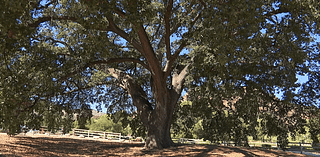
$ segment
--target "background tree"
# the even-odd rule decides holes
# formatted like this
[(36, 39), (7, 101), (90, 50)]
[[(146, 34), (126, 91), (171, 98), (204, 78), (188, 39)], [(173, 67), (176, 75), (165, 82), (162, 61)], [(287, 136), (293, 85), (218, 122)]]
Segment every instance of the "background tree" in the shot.
[(320, 131), (320, 117), (319, 110), (317, 108), (313, 108), (313, 111), (311, 111), (309, 122), (308, 124), (309, 130), (310, 135), (313, 142), (313, 144), (319, 143)]
[[(225, 136), (218, 133), (225, 133), (234, 140), (241, 139), (243, 135), (250, 135), (255, 134), (255, 128), (258, 124), (257, 119), (272, 120), (264, 118), (270, 117), (277, 122), (267, 126), (267, 133), (285, 137), (282, 132), (294, 132), (301, 129), (305, 124), (300, 115), (306, 115), (308, 104), (299, 101), (301, 97), (308, 99), (309, 90), (303, 97), (303, 92), (297, 90), (301, 85), (297, 80), (297, 75), (311, 75), (318, 70), (318, 58), (319, 50), (312, 37), (315, 33), (319, 35), (317, 19), (318, 2), (314, 3), (314, 7), (310, 8), (297, 1), (284, 1), (252, 2), (229, 1), (216, 4), (213, 9), (206, 14), (202, 24), (210, 27), (199, 30), (198, 36), (193, 37), (199, 42), (193, 43), (193, 51), (188, 55), (194, 58), (194, 63), (190, 71), (190, 78), (187, 78), (189, 95), (196, 110), (203, 119), (203, 125), (210, 133), (214, 132), (220, 140)], [(314, 86), (313, 95), (319, 96), (318, 87)], [(230, 101), (238, 99), (235, 103), (222, 104), (224, 100)], [(310, 12), (305, 12), (308, 7)], [(315, 17), (311, 21), (309, 17)], [(310, 66), (309, 61), (314, 67)]]
[(192, 110), (192, 103), (193, 102), (185, 100), (187, 101), (182, 101), (177, 107), (176, 112), (175, 112), (173, 121), (172, 128), (171, 128), (173, 136), (177, 138), (193, 138), (193, 131), (194, 127), (197, 123), (199, 121)]
[(118, 123), (114, 123), (110, 117), (110, 116), (106, 114), (96, 119), (92, 118), (91, 120), (91, 124), (90, 124), (86, 126), (90, 129), (89, 130), (101, 131), (112, 132), (122, 133), (122, 125)]
[[(318, 53), (314, 53), (311, 58), (314, 59), (310, 61), (310, 73), (307, 75), (309, 79), (305, 84), (303, 84), (301, 89), (300, 90), (300, 95), (296, 96), (294, 100), (295, 100), (296, 103), (302, 104), (308, 106), (306, 113), (307, 116), (310, 117), (308, 125), (310, 134), (313, 141), (313, 143), (319, 143), (320, 131), (320, 119), (319, 106), (320, 108), (319, 101), (319, 83), (320, 79), (319, 74), (317, 71), (319, 71), (319, 53)], [(317, 52), (319, 52), (320, 47), (319, 43), (316, 43), (315, 46)]]
[[(224, 107), (217, 103), (210, 105), (210, 101), (215, 100), (220, 103), (224, 99), (241, 98), (248, 92), (246, 100), (255, 99), (253, 93), (262, 95), (263, 105), (270, 109), (270, 113), (282, 118), (296, 106), (286, 102), (291, 102), (296, 88), (296, 74), (304, 74), (309, 72), (306, 62), (314, 50), (310, 44), (312, 34), (319, 34), (319, 13), (318, 2), (305, 0), (295, 1), (271, 1), (251, 2), (239, 0), (235, 1), (199, 0), (162, 1), (100, 0), (82, 0), (76, 1), (57, 0), (45, 1), (37, 0), (14, 2), (3, 0), (0, 8), (2, 13), (0, 26), (1, 44), (1, 89), (5, 104), (2, 113), (5, 127), (13, 128), (22, 122), (28, 113), (38, 113), (36, 107), (40, 102), (57, 105), (64, 109), (70, 103), (73, 109), (78, 109), (82, 106), (97, 102), (104, 102), (109, 111), (125, 110), (131, 113), (136, 113), (148, 132), (145, 147), (150, 148), (161, 148), (173, 145), (170, 135), (170, 128), (173, 115), (182, 91), (189, 67), (191, 67), (187, 90), (194, 101), (193, 106), (201, 111), (215, 111), (217, 107)], [(259, 110), (257, 106), (246, 105), (244, 100), (235, 104), (237, 111), (244, 111), (246, 107)], [(230, 114), (236, 117), (231, 120), (240, 120), (239, 116), (249, 117), (256, 116), (255, 112), (239, 112)], [(285, 93), (281, 102), (275, 100), (275, 93), (280, 90)], [(21, 103), (30, 101), (31, 102), (21, 108)], [(16, 120), (12, 123), (8, 123), (12, 119)], [(246, 86), (246, 92), (242, 89)]]

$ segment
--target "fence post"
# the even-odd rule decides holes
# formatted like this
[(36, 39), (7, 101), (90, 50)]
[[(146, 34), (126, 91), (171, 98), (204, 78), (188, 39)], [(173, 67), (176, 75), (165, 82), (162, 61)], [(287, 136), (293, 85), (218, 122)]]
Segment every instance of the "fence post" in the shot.
[(104, 134), (103, 138), (106, 139), (106, 132), (104, 132)]
[(90, 136), (90, 130), (88, 130), (88, 139)]
[(300, 153), (302, 154), (303, 149), (301, 143), (302, 142), (299, 142), (300, 148)]

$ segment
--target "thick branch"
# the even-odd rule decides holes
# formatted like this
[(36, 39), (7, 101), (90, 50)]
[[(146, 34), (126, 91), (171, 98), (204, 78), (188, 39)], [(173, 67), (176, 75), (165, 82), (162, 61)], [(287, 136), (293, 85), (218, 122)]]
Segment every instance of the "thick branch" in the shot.
[[(174, 52), (173, 56), (169, 59), (168, 60), (166, 64), (165, 71), (164, 69), (165, 73), (165, 77), (169, 76), (172, 70), (172, 66), (175, 61), (181, 52), (188, 44), (186, 39), (180, 39), (183, 40), (181, 44), (178, 49)], [(193, 27), (196, 22), (201, 16), (201, 11), (194, 19), (191, 23), (189, 31), (192, 27)], [(190, 32), (186, 32), (185, 34), (190, 34)]]
[[(178, 23), (174, 25), (170, 32), (170, 36), (171, 35), (174, 33), (182, 26), (182, 22), (178, 22)], [(165, 38), (165, 36), (163, 36), (160, 40), (160, 41), (157, 46), (159, 48), (163, 46)], [(199, 13), (194, 19), (191, 23), (192, 26), (199, 18), (201, 13)], [(191, 16), (189, 15), (192, 11), (192, 9), (188, 8), (190, 9), (185, 9), (188, 11), (184, 13), (185, 15), (183, 16)], [(207, 7), (205, 3), (201, 0), (200, 1), (200, 2), (205, 9)]]
[(185, 79), (185, 78), (188, 73), (188, 67), (189, 67), (191, 63), (190, 63), (184, 67), (180, 73), (181, 74), (175, 73), (173, 74), (172, 83), (173, 89), (174, 89), (176, 93), (180, 94), (182, 91), (183, 86)]
[(113, 10), (116, 12), (114, 13), (116, 13), (120, 16), (124, 18), (126, 18), (126, 14), (122, 11), (117, 8)]
[(141, 45), (143, 48), (142, 54), (146, 59), (150, 67), (151, 71), (151, 73), (157, 77), (162, 77), (162, 71), (156, 56), (154, 52), (153, 48), (149, 40), (146, 32), (145, 31), (144, 27), (141, 24), (139, 27), (138, 34), (140, 41)]
[[(165, 77), (169, 76), (172, 70), (172, 66), (175, 61), (181, 52), (188, 44), (187, 45), (187, 40), (185, 39), (180, 39), (183, 41), (179, 47), (169, 59), (168, 57), (168, 60), (164, 69), (165, 73)], [(187, 35), (191, 33), (190, 31), (195, 24), (199, 19), (201, 16), (201, 12), (203, 11), (202, 9), (198, 15), (197, 13), (197, 15), (191, 22), (188, 30), (190, 30), (184, 34), (184, 35), (188, 34)], [(203, 6), (201, 7), (205, 8), (207, 6), (201, 1), (199, 2), (201, 2)], [(179, 24), (176, 26), (180, 26)], [(175, 28), (175, 29), (179, 29), (177, 28), (179, 27)]]
[(164, 16), (165, 26), (165, 40), (166, 50), (167, 58), (170, 59), (171, 57), (170, 39), (171, 34), (170, 31), (170, 21), (171, 13), (173, 5), (173, 0), (169, 0), (167, 8)]
[[(201, 17), (201, 13), (203, 12), (201, 12), (198, 14), (197, 15), (193, 20), (191, 23), (191, 26), (193, 26), (197, 20)], [(190, 26), (190, 28), (191, 28), (191, 27)]]
[[(107, 71), (115, 78), (121, 83), (121, 87), (128, 92), (131, 97), (133, 101), (133, 105), (137, 107), (138, 111), (138, 114), (142, 117), (149, 117), (150, 114), (153, 109), (147, 98), (146, 94), (143, 90), (142, 87), (135, 83), (131, 77), (122, 71), (117, 69), (111, 68), (110, 67)], [(146, 119), (140, 119), (142, 120), (144, 124), (148, 124), (150, 120)]]
[[(171, 27), (173, 27), (170, 31), (170, 36), (174, 33), (181, 27), (182, 23), (180, 22), (178, 23), (173, 26)], [(157, 46), (158, 49), (162, 48), (164, 45), (162, 45), (166, 43), (164, 42), (165, 40), (165, 36), (162, 36), (162, 39), (161, 37), (160, 41)], [(187, 16), (189, 13), (186, 13)]]
[(95, 65), (104, 64), (119, 63), (124, 62), (128, 62), (137, 63), (141, 65), (147, 69), (150, 70), (148, 65), (137, 59), (133, 58), (111, 58), (107, 60), (103, 60), (93, 61), (86, 64), (82, 67), (81, 67), (76, 71), (70, 73), (59, 79), (58, 81), (62, 81), (80, 72), (84, 70), (88, 67), (91, 67)]
[(109, 22), (109, 26), (111, 30), (112, 31), (117, 34), (119, 35), (134, 46), (141, 54), (143, 51), (143, 49), (140, 43), (134, 39), (130, 38), (129, 34), (128, 34), (124, 31), (122, 30), (118, 27), (116, 25), (111, 17), (107, 17), (107, 18)]
[(137, 63), (141, 65), (145, 68), (150, 71), (149, 66), (142, 61), (134, 58), (111, 58), (107, 60), (102, 60), (90, 62), (89, 64), (90, 66), (98, 64), (110, 64), (115, 63), (128, 62)]
[(185, 41), (183, 41), (183, 42), (175, 52), (173, 56), (168, 61), (164, 70), (165, 74), (165, 77), (169, 76), (172, 70), (172, 66), (175, 61), (183, 49), (187, 46), (187, 42)]

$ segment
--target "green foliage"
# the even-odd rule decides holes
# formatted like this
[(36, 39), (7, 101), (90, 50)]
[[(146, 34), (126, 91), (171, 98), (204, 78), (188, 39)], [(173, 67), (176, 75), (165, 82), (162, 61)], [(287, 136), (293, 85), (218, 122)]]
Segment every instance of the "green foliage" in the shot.
[(282, 148), (280, 149), (285, 150), (288, 146), (289, 141), (288, 140), (288, 132), (285, 131), (283, 132), (277, 137), (277, 141), (279, 148)]
[(201, 138), (205, 137), (206, 132), (204, 130), (202, 124), (202, 120), (199, 120), (195, 125), (193, 129), (192, 136), (193, 134), (193, 138), (198, 139), (203, 139)]
[[(202, 137), (213, 141), (222, 140), (247, 141), (246, 136), (257, 134), (256, 128), (260, 125), (263, 134), (278, 135), (283, 142), (286, 137), (283, 132), (303, 132), (304, 121), (300, 115), (314, 116), (309, 106), (317, 106), (319, 102), (319, 46), (311, 36), (320, 34), (319, 2), (307, 0), (293, 1), (284, 0), (274, 1), (218, 1), (214, 0), (200, 1), (187, 0), (173, 1), (172, 5), (166, 1), (138, 1), (124, 0), (120, 1), (86, 0), (37, 0), (23, 1), (1, 0), (0, 8), (0, 126), (9, 130), (10, 135), (19, 131), (20, 124), (36, 128), (43, 122), (51, 131), (63, 126), (69, 129), (72, 121), (71, 114), (77, 113), (78, 128), (86, 128), (86, 123), (91, 117), (89, 105), (97, 103), (104, 104), (110, 114), (118, 113), (122, 125), (131, 127), (133, 134), (144, 136), (148, 123), (142, 124), (141, 112), (132, 99), (136, 93), (129, 94), (126, 80), (116, 79), (107, 69), (114, 68), (123, 72), (120, 77), (129, 76), (142, 90), (143, 95), (139, 95), (152, 111), (163, 107), (156, 104), (166, 95), (180, 95), (184, 81), (177, 83), (172, 77), (182, 73), (180, 66), (188, 65), (190, 74), (186, 79), (186, 90), (192, 103), (186, 102), (176, 107), (175, 123), (172, 130), (176, 135), (190, 137)], [(316, 142), (318, 120), (310, 121), (310, 131)], [(301, 85), (297, 80), (297, 74), (309, 76), (309, 80)], [(154, 88), (151, 76), (159, 77)], [(96, 129), (107, 129), (109, 125), (99, 122), (104, 127)], [(276, 97), (279, 91), (283, 93), (280, 99)], [(62, 116), (63, 110), (67, 111), (67, 116)], [(163, 94), (153, 90), (162, 89)], [(179, 53), (187, 51), (183, 56)], [(117, 124), (113, 129), (119, 129)]]
[[(204, 29), (200, 28), (194, 37), (198, 41), (192, 45), (193, 50), (189, 55), (194, 58), (194, 65), (190, 70), (191, 75), (187, 78), (189, 99), (198, 113), (203, 120), (202, 125), (207, 134), (211, 133), (209, 140), (221, 140), (246, 141), (247, 136), (257, 134), (256, 128), (259, 124), (258, 119), (262, 120), (262, 129), (265, 134), (278, 136), (284, 142), (286, 138), (283, 133), (302, 131), (305, 123), (301, 116), (308, 112), (307, 107), (301, 100), (308, 100), (306, 97), (299, 99), (299, 89), (300, 85), (297, 81), (297, 74), (302, 74), (314, 75), (306, 61), (317, 62), (315, 58), (311, 57), (319, 52), (315, 45), (310, 37), (314, 33), (318, 33), (316, 24), (311, 21), (307, 16), (301, 14), (307, 12), (295, 10), (296, 4), (292, 1), (273, 2), (269, 1), (239, 3), (239, 1), (217, 4), (215, 9), (210, 9), (201, 23)], [(316, 6), (311, 8), (310, 12), (317, 10)], [(314, 30), (304, 29), (306, 25)], [(318, 20), (312, 12), (310, 16)], [(280, 98), (277, 98), (279, 90), (281, 93)], [(319, 95), (315, 89), (314, 94)]]
[(123, 133), (124, 128), (123, 130), (121, 123), (114, 123), (112, 119), (111, 119), (109, 115), (105, 114), (97, 119), (91, 118), (91, 124), (88, 124), (86, 125), (89, 130), (101, 131), (110, 132)]
[(173, 123), (172, 126), (172, 130), (171, 128), (174, 137), (177, 138), (193, 138), (192, 131), (193, 133), (194, 126), (198, 121), (194, 115), (193, 116), (192, 107), (192, 102), (190, 101), (183, 101), (178, 106), (174, 115)]
[(112, 115), (113, 117), (114, 122), (118, 122), (121, 123), (124, 130), (125, 135), (131, 134), (130, 135), (138, 137), (142, 137), (145, 138), (147, 134), (147, 132), (146, 128), (141, 121), (140, 117), (136, 114), (129, 114), (123, 111), (120, 111), (115, 114)]
[(313, 143), (320, 143), (319, 140), (320, 142), (320, 113), (318, 109), (316, 112), (317, 113), (312, 114), (315, 115), (310, 119), (308, 124), (309, 130)]
[[(93, 130), (96, 131), (113, 132), (120, 133), (123, 135), (134, 135), (139, 136), (142, 134), (136, 133), (139, 130), (135, 130), (131, 129), (130, 125), (123, 120), (125, 118), (121, 117), (119, 112), (116, 113), (112, 115), (108, 114), (105, 114), (96, 119), (95, 118), (91, 118), (90, 122), (89, 119), (85, 124), (85, 129)], [(78, 120), (73, 123), (73, 127), (76, 128), (80, 128)]]
[[(238, 116), (244, 113), (238, 113), (234, 110), (235, 106), (230, 104), (230, 108), (224, 108), (220, 110), (210, 110), (206, 111), (206, 112), (198, 110), (202, 108), (192, 108), (195, 106), (189, 101), (185, 101), (180, 104), (180, 108), (176, 112), (174, 122), (172, 127), (173, 137), (178, 138), (195, 138), (209, 140), (214, 142), (227, 141), (234, 141), (237, 145), (241, 145), (248, 146), (248, 136), (253, 137), (254, 140), (264, 140), (268, 137), (278, 137), (279, 147), (281, 144), (281, 148), (285, 148), (287, 145), (289, 131), (292, 138), (303, 135), (306, 136), (306, 121), (300, 117), (301, 122), (296, 122), (294, 126), (284, 123), (283, 119), (278, 119), (277, 117), (273, 117), (267, 113), (260, 113), (255, 117), (251, 117), (246, 120), (246, 116)], [(200, 115), (204, 113), (208, 115)], [(273, 141), (277, 143), (277, 140)], [(248, 112), (244, 112), (248, 114)]]

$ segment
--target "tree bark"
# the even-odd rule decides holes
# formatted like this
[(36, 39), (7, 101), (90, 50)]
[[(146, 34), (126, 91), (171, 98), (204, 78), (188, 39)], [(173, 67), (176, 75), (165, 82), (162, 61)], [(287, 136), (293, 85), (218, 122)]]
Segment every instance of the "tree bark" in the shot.
[[(174, 73), (172, 77), (172, 83), (171, 88), (166, 87), (157, 87), (157, 85), (152, 79), (151, 83), (153, 95), (156, 100), (156, 105), (154, 110), (152, 110), (151, 115), (148, 120), (149, 121), (145, 125), (147, 128), (148, 132), (146, 141), (145, 146), (147, 149), (160, 148), (166, 148), (171, 146), (174, 144), (171, 138), (170, 128), (171, 126), (173, 114), (178, 101), (181, 95), (182, 90), (185, 77), (187, 73), (188, 65), (179, 73)], [(146, 117), (141, 116), (141, 119), (145, 119)], [(159, 81), (165, 81), (163, 80), (156, 80)], [(154, 79), (160, 79), (159, 77)]]
[(145, 148), (149, 149), (160, 148), (158, 149), (170, 147), (174, 144), (171, 138), (170, 129), (174, 110), (181, 95), (184, 79), (187, 73), (187, 65), (179, 74), (175, 73), (172, 77), (172, 84), (169, 89), (167, 85), (163, 86), (159, 86), (159, 82), (163, 83), (164, 79), (161, 79), (164, 77), (152, 77), (150, 81), (151, 86), (153, 95), (156, 103), (154, 108), (148, 100), (145, 92), (140, 85), (135, 82), (130, 76), (119, 70), (111, 68), (107, 71), (112, 75), (121, 82), (121, 87), (127, 90), (133, 101), (133, 103), (137, 108), (137, 112), (141, 119), (148, 132), (145, 145)]
[[(146, 126), (148, 131), (145, 146), (147, 149), (162, 148), (166, 148), (171, 146), (174, 144), (171, 138), (170, 128), (171, 126), (173, 114), (175, 108), (177, 104), (177, 102), (181, 94), (175, 93), (171, 90), (167, 90), (166, 92), (162, 92), (166, 94), (162, 96), (161, 95), (162, 102), (157, 102), (156, 107), (152, 112), (147, 124), (144, 125)], [(148, 118), (142, 116), (141, 118), (143, 119)]]

